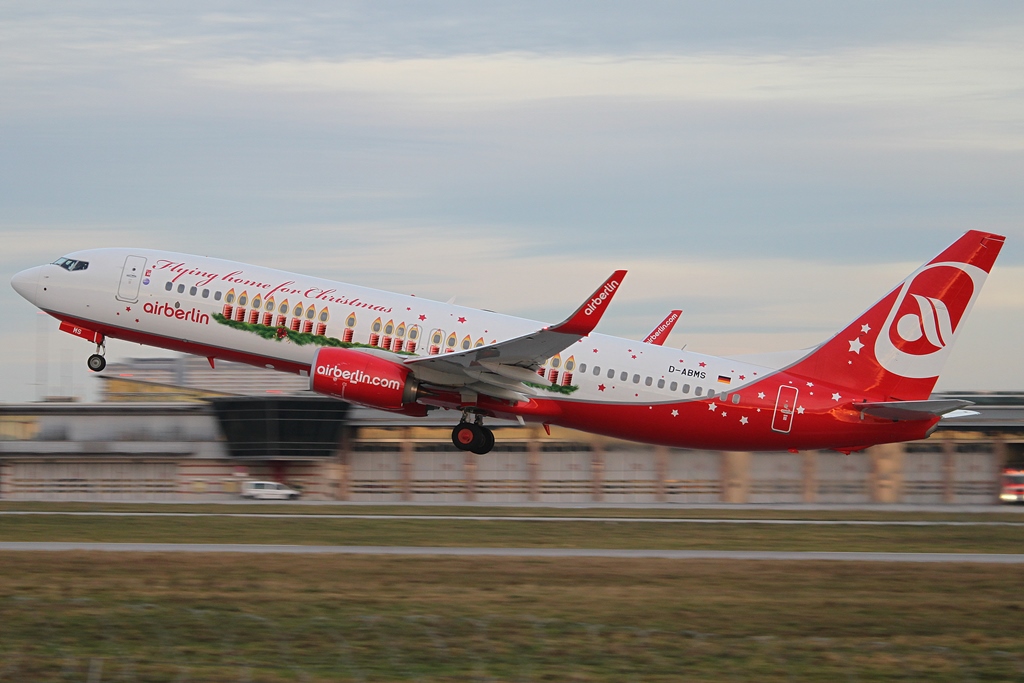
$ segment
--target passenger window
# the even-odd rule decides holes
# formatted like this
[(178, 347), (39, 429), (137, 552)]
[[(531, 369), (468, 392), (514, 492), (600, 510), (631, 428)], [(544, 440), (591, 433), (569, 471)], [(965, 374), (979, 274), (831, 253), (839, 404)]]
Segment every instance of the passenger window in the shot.
[(192, 286), (189, 292), (191, 296), (195, 296), (198, 292), (198, 288), (194, 286)]
[(634, 374), (632, 380), (634, 384), (638, 384), (640, 381), (640, 375), (638, 374)]
[(598, 376), (600, 373), (600, 368), (599, 366), (595, 366), (593, 370), (593, 375)]
[(733, 404), (738, 404), (740, 401), (740, 397), (737, 393), (732, 396), (732, 400)]
[(221, 300), (222, 293), (220, 291), (216, 291), (214, 295), (214, 299), (218, 301)]
[(607, 373), (607, 377), (610, 379), (614, 379), (615, 372), (613, 369), (609, 369)]
[(702, 387), (698, 386), (697, 385), (694, 392), (696, 396), (701, 396), (703, 391)]
[(651, 386), (653, 382), (652, 377), (648, 376), (645, 380), (645, 385), (649, 387), (650, 386)]
[(579, 372), (581, 373), (585, 373), (587, 369), (587, 365), (585, 363), (581, 363), (579, 366)]
[(173, 287), (173, 283), (169, 281), (165, 284), (165, 290), (167, 291), (171, 291)]
[(688, 384), (683, 384), (682, 387), (682, 393), (687, 394), (690, 392), (690, 385)]
[(673, 390), (673, 392), (677, 390), (678, 384), (677, 382), (672, 382), (669, 387), (672, 392)]
[(185, 289), (185, 288), (184, 284), (179, 284), (177, 288), (177, 292), (179, 293), (183, 293)]
[(663, 389), (664, 388), (666, 383), (664, 379), (659, 379), (657, 385), (659, 389)]
[(208, 289), (204, 289), (202, 293), (202, 297), (205, 298), (209, 298), (210, 292), (210, 290)]
[(706, 397), (713, 398), (716, 394), (715, 390), (711, 389), (709, 389)]
[(624, 381), (623, 382), (627, 381), (628, 377), (628, 373), (626, 372), (622, 372), (620, 376), (620, 381)]

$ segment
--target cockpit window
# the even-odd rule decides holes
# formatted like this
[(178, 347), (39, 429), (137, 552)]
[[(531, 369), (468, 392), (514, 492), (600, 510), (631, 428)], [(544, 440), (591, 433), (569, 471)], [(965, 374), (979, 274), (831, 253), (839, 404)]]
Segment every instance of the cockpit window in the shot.
[(62, 257), (53, 262), (54, 265), (57, 265), (69, 271), (73, 271), (84, 270), (88, 268), (89, 262), (77, 260)]

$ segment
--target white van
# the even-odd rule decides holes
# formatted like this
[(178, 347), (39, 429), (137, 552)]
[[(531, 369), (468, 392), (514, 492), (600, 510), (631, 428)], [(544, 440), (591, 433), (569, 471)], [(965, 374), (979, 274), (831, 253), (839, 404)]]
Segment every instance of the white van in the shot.
[(292, 500), (296, 499), (302, 494), (298, 491), (290, 488), (281, 483), (266, 481), (247, 481), (242, 484), (241, 496), (244, 498), (250, 498), (260, 500), (283, 500), (285, 499)]

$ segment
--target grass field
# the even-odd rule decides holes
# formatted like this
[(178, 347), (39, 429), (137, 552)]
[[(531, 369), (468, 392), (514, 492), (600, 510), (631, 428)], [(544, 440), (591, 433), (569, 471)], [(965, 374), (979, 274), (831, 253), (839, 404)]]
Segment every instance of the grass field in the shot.
[(637, 522), (435, 520), (324, 518), (150, 517), (138, 516), (115, 517), (35, 515), (0, 517), (0, 541), (66, 541), (295, 544), (316, 545), (372, 545), (677, 549), (831, 551), (1017, 553), (1024, 552), (1024, 526), (827, 526), (743, 524), (672, 524)]
[(119, 555), (106, 553), (2, 553), (0, 561), (0, 680), (23, 681), (698, 681), (979, 681), (1024, 679), (1024, 599), (1021, 595), (1024, 568), (956, 565), (668, 561), (332, 557)]
[[(0, 681), (793, 681), (1024, 681), (1024, 566), (780, 562), (347, 556), (0, 552)], [(5, 504), (0, 509), (163, 512), (289, 512), (324, 514), (324, 518), (287, 518), (0, 515), (0, 541), (123, 541), (374, 545), (983, 552), (1023, 552), (1023, 526), (843, 526), (516, 521), (515, 516), (748, 517), (899, 520), (1024, 521), (1017, 513), (974, 514), (869, 511), (479, 508), (392, 506), (182, 505)], [(508, 515), (509, 520), (353, 519), (350, 514)]]

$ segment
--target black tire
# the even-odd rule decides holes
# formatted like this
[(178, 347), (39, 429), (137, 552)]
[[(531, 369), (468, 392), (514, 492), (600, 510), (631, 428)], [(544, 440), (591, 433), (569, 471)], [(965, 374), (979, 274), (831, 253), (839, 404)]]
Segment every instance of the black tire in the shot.
[(482, 443), (483, 436), (479, 427), (473, 424), (466, 422), (461, 422), (453, 429), (452, 436), (453, 445), (460, 450), (467, 451), (473, 451), (474, 447)]
[(483, 455), (490, 452), (493, 448), (495, 443), (495, 438), (493, 432), (489, 429), (485, 427), (479, 426), (482, 438), (477, 448), (473, 448), (472, 452), (479, 455)]
[(87, 363), (89, 369), (94, 372), (100, 372), (104, 370), (106, 365), (106, 362), (104, 357), (98, 354), (93, 354), (88, 358)]

